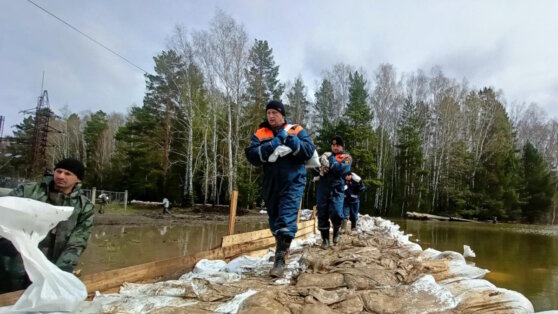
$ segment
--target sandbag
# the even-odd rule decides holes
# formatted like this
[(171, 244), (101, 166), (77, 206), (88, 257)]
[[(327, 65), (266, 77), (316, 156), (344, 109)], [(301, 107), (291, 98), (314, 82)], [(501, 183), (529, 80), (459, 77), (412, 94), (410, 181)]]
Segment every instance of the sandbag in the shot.
[(66, 220), (70, 217), (73, 211), (73, 207), (56, 206), (30, 199), (8, 196), (0, 198), (0, 236), (8, 239), (21, 254), (26, 272), (32, 283), (14, 305), (0, 308), (0, 313), (14, 313), (47, 312), (57, 311), (70, 312), (76, 309), (80, 302), (87, 298), (87, 290), (83, 283), (72, 274), (61, 270), (47, 259), (38, 247), (39, 242), (45, 238), (49, 231), (61, 221)]

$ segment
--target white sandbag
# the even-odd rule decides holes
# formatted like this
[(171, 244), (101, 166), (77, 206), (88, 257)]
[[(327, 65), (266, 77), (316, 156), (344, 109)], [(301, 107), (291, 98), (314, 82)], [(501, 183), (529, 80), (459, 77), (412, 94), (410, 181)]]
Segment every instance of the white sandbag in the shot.
[(351, 172), (351, 176), (352, 180), (358, 183), (361, 181), (361, 177), (356, 174), (357, 173)]
[(286, 156), (287, 155), (292, 152), (292, 149), (287, 146), (283, 145), (280, 145), (275, 149), (273, 153), (269, 156), (268, 161), (269, 162), (273, 163), (274, 162), (280, 157)]
[(82, 282), (72, 274), (61, 270), (47, 259), (38, 247), (39, 242), (44, 239), (48, 232), (60, 222), (69, 218), (73, 211), (73, 207), (53, 206), (49, 204), (30, 199), (7, 196), (8, 197), (0, 197), (0, 236), (9, 239), (22, 256), (24, 266), (29, 278), (32, 283), (14, 305), (0, 308), (0, 313), (8, 313), (51, 312), (55, 311), (72, 312), (87, 296), (86, 288)]
[(464, 245), (464, 251), (463, 255), (465, 258), (470, 257), (476, 257), (476, 255), (474, 251), (468, 245)]
[[(285, 145), (279, 145), (274, 151), (268, 158), (268, 162), (276, 162), (279, 157), (283, 157), (291, 153), (292, 153), (292, 149)], [(318, 150), (314, 150), (314, 154), (305, 164), (305, 168), (315, 168), (320, 166), (319, 157), (317, 151)], [(297, 124), (288, 124), (284, 127), (287, 133), (289, 129), (294, 128), (298, 126)]]

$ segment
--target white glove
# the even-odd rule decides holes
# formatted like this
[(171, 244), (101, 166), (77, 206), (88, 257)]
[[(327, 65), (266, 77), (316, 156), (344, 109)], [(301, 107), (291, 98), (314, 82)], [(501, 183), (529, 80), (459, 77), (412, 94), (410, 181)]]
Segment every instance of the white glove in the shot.
[(324, 167), (328, 167), (330, 166), (328, 158), (332, 155), (331, 154), (330, 152), (326, 152), (320, 156), (320, 164)]
[(331, 152), (326, 152), (320, 156), (320, 176), (322, 176), (328, 172), (330, 166), (328, 158), (331, 156)]

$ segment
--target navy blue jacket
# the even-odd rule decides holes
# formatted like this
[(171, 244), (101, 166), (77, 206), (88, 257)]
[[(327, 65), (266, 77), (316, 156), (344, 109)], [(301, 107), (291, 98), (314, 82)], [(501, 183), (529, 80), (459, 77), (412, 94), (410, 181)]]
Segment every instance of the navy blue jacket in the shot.
[(315, 148), (309, 135), (301, 126), (296, 125), (287, 131), (288, 135), (284, 145), (289, 146), (293, 151), (287, 155), (279, 158), (274, 162), (268, 162), (268, 158), (278, 146), (283, 144), (266, 120), (253, 135), (251, 139), (251, 145), (244, 150), (248, 161), (255, 166), (263, 166), (263, 197), (266, 203), (270, 220), (270, 227), (274, 235), (284, 233), (294, 238), (297, 229), (296, 218), (306, 183), (306, 171), (305, 164), (313, 155)]
[(349, 204), (359, 203), (359, 192), (363, 192), (367, 189), (366, 188), (362, 180), (358, 183), (354, 180), (350, 180), (347, 184), (346, 182), (347, 189), (345, 189), (345, 194), (344, 203)]

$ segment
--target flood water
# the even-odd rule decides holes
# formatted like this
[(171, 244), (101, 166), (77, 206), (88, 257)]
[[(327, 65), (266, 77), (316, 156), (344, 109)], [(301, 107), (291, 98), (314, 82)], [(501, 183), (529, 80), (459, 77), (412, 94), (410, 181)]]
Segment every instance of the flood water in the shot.
[(469, 245), (476, 254), (476, 258), (467, 258), (479, 267), (492, 271), (484, 277), (499, 287), (518, 291), (527, 297), (533, 304), (536, 311), (558, 309), (558, 226), (470, 223), (392, 219), (395, 223), (399, 224), (402, 230), (413, 235), (412, 240), (420, 244), (423, 249), (432, 248), (442, 251), (449, 250), (463, 253), (463, 245)]
[[(412, 241), (417, 241), (425, 249), (430, 247), (442, 251), (449, 250), (463, 253), (463, 245), (469, 245), (475, 252), (477, 257), (468, 259), (480, 267), (491, 271), (485, 278), (500, 287), (518, 291), (527, 297), (533, 304), (536, 311), (558, 309), (558, 226), (551, 226), (469, 223), (391, 219), (407, 233), (413, 234)], [(81, 258), (78, 268), (82, 268), (82, 274), (87, 274), (164, 259), (192, 254), (217, 247), (228, 230), (227, 222), (209, 222), (187, 225), (153, 226), (149, 225), (129, 226), (94, 226), (88, 247)], [(267, 223), (236, 223), (235, 228), (236, 233), (258, 230), (267, 228)]]
[[(188, 225), (155, 226), (151, 225), (108, 225), (94, 226), (86, 249), (80, 259), (77, 268), (82, 268), (82, 274), (88, 274), (170, 258), (194, 254), (198, 252), (213, 249), (221, 244), (221, 238), (228, 233), (228, 222), (208, 222)], [(235, 225), (235, 233), (239, 233), (268, 228), (268, 224), (263, 222), (251, 223), (237, 223)]]

